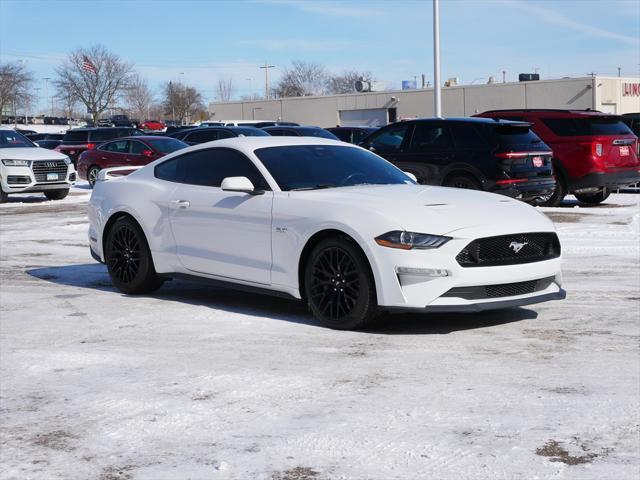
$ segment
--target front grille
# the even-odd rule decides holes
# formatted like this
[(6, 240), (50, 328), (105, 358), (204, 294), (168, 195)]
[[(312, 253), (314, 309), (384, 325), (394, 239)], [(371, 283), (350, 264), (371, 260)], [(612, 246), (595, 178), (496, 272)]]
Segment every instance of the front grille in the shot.
[(529, 294), (544, 290), (554, 281), (555, 277), (554, 276), (528, 281), (512, 283), (491, 285), (466, 287), (456, 287), (451, 289), (441, 296), (446, 297), (454, 297), (463, 298), (467, 300), (475, 300), (516, 296), (520, 295)]
[(7, 182), (8, 184), (12, 184), (23, 185), (31, 183), (31, 178), (28, 176), (8, 175), (7, 178)]
[[(32, 168), (37, 183), (58, 182), (66, 179), (68, 168), (67, 164), (62, 160), (49, 160), (45, 161), (34, 161), (32, 167)], [(55, 179), (47, 180), (47, 174), (51, 173), (55, 173), (59, 176)]]
[(529, 233), (506, 235), (477, 239), (468, 244), (456, 257), (457, 262), (463, 267), (496, 266), (522, 264), (552, 259), (560, 256), (561, 249), (557, 234), (548, 232), (541, 233)]

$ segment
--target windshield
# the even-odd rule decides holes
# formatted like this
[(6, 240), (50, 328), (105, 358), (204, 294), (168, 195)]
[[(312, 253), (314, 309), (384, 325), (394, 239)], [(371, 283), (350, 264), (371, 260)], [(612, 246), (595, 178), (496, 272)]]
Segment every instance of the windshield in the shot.
[(298, 131), (301, 132), (302, 136), (307, 136), (324, 138), (336, 140), (340, 140), (335, 135), (328, 131), (321, 128), (307, 128), (303, 127), (298, 129)]
[(172, 138), (158, 138), (156, 139), (150, 139), (146, 140), (148, 144), (152, 146), (156, 151), (166, 154), (171, 153), (177, 150), (188, 147), (187, 144), (179, 140)]
[(269, 171), (283, 191), (296, 190), (306, 190), (368, 184), (416, 184), (409, 177), (400, 170), (373, 153), (354, 147), (326, 145), (296, 145), (292, 146), (269, 147), (259, 149), (254, 152)]
[(513, 126), (502, 125), (493, 127), (494, 139), (500, 147), (507, 147), (515, 145), (525, 145), (540, 144), (542, 143), (539, 137), (531, 131), (529, 125), (521, 126)]
[(604, 135), (628, 135), (632, 134), (631, 130), (617, 117), (593, 117), (591, 118), (550, 118), (542, 119), (545, 124), (558, 136), (581, 136)]
[(240, 135), (249, 136), (271, 136), (266, 132), (257, 128), (251, 127), (236, 127), (232, 130)]
[(25, 137), (19, 133), (11, 130), (0, 130), (0, 148), (12, 148), (31, 147), (35, 147), (35, 145)]

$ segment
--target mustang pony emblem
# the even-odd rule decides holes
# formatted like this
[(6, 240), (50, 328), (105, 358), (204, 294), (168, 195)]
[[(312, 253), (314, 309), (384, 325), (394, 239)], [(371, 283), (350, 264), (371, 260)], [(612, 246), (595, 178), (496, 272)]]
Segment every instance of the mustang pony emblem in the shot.
[(509, 246), (516, 254), (526, 245), (528, 244), (528, 242), (524, 242), (520, 243), (521, 242), (512, 241)]

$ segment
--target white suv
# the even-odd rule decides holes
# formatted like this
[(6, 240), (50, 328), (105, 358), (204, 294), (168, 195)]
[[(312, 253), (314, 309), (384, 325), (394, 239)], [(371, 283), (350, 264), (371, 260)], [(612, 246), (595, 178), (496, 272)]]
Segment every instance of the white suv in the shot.
[(0, 127), (0, 202), (5, 202), (9, 194), (20, 193), (42, 192), (49, 200), (59, 200), (65, 198), (76, 179), (76, 173), (73, 165), (69, 157), (56, 151), (40, 148), (16, 131)]

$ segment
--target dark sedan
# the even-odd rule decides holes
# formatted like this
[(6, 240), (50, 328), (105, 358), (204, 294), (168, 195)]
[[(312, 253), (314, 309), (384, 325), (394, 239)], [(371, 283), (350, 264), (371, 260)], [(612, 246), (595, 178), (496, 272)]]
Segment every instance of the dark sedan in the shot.
[(360, 143), (369, 135), (377, 131), (380, 127), (356, 126), (337, 127), (327, 128), (326, 130), (332, 133), (342, 141), (358, 145)]
[(273, 136), (292, 136), (315, 137), (339, 140), (339, 138), (332, 133), (322, 128), (314, 126), (275, 126), (273, 127), (266, 127), (262, 129)]
[(264, 130), (253, 127), (197, 127), (190, 130), (185, 130), (174, 133), (169, 136), (181, 140), (189, 145), (195, 145), (207, 142), (228, 138), (243, 136), (270, 136)]

